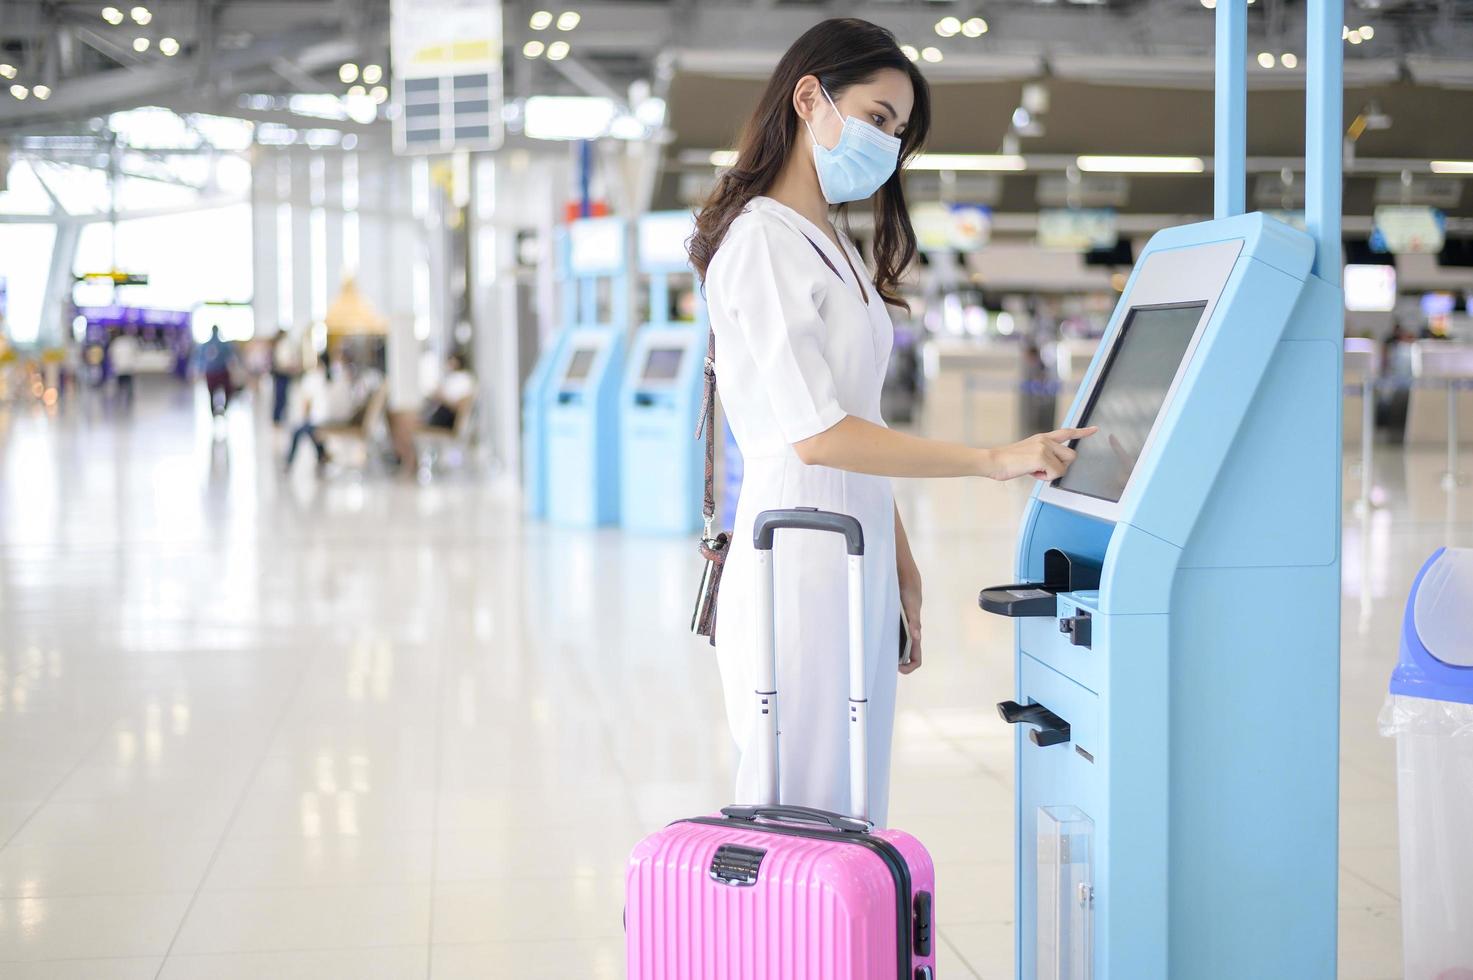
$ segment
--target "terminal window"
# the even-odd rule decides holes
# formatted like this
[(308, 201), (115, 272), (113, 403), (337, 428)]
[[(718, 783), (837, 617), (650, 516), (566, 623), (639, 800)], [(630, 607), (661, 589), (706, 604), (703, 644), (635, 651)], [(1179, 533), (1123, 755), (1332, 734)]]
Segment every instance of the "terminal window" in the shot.
[(685, 348), (677, 347), (651, 348), (646, 361), (643, 377), (646, 382), (657, 381), (673, 381), (678, 375)]
[(1206, 302), (1131, 309), (1107, 358), (1079, 425), (1100, 427), (1097, 433), (1074, 444), (1078, 457), (1056, 487), (1108, 501), (1119, 501), (1194, 335)]

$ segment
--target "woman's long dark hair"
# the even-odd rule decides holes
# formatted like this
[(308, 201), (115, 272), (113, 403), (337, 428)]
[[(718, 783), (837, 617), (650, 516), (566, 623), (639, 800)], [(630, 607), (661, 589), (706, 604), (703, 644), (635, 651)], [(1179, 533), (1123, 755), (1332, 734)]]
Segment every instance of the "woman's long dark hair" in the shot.
[(923, 146), (930, 124), (929, 88), (923, 76), (904, 54), (890, 31), (861, 19), (827, 19), (804, 33), (783, 55), (739, 140), (736, 163), (723, 173), (696, 217), (696, 231), (688, 243), (689, 258), (702, 280), (733, 219), (741, 213), (751, 199), (771, 188), (787, 161), (798, 136), (800, 119), (793, 107), (793, 92), (802, 77), (813, 74), (836, 101), (849, 86), (867, 81), (882, 69), (891, 68), (907, 73), (914, 88), (914, 106), (901, 139), (900, 165), (872, 199), (875, 224), (873, 251), (876, 290), (887, 303), (904, 306), (898, 292), (899, 281), (916, 255), (916, 243), (904, 196), (900, 169)]

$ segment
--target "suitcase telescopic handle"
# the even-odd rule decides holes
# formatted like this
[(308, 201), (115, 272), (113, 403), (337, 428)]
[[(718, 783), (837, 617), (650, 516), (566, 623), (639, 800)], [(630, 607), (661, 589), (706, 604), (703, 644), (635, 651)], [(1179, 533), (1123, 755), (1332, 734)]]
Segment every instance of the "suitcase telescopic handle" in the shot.
[(733, 805), (722, 808), (721, 813), (728, 818), (754, 821), (760, 818), (779, 821), (823, 824), (836, 831), (858, 833), (867, 833), (870, 828), (868, 821), (816, 808), (784, 805)]
[(754, 523), (754, 547), (760, 551), (772, 551), (774, 532), (783, 528), (828, 531), (841, 534), (845, 537), (847, 551), (850, 556), (861, 556), (864, 552), (863, 528), (859, 521), (850, 515), (824, 511), (809, 507), (767, 510), (760, 513)]
[(757, 590), (758, 685), (754, 693), (759, 733), (757, 750), (760, 805), (780, 805), (778, 701), (772, 555), (774, 532), (779, 529), (819, 530), (841, 534), (846, 541), (848, 581), (848, 627), (850, 811), (856, 819), (868, 821), (867, 676), (865, 666), (864, 622), (863, 529), (859, 521), (851, 516), (806, 507), (763, 511), (754, 519), (754, 541)]

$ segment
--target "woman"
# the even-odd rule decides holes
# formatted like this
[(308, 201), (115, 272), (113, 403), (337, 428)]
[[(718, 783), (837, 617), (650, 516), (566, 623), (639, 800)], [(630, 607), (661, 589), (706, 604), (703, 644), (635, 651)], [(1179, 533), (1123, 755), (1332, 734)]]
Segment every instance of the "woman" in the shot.
[[(825, 20), (804, 34), (783, 56), (739, 142), (738, 156), (701, 210), (688, 250), (707, 290), (722, 403), (744, 459), (744, 478), (720, 600), (717, 644), (729, 721), (741, 753), (735, 799), (757, 803), (757, 774), (752, 715), (754, 632), (751, 527), (756, 513), (769, 508), (811, 506), (854, 515), (865, 528), (866, 630), (869, 683), (869, 818), (884, 825), (902, 604), (913, 632), (912, 661), (898, 671), (909, 674), (921, 664), (921, 583), (890, 488), (888, 477), (1057, 478), (1075, 457), (1066, 443), (1093, 430), (1059, 430), (992, 451), (915, 437), (886, 429), (879, 412), (880, 391), (894, 335), (887, 305), (900, 305), (898, 283), (916, 251), (896, 164), (919, 150), (929, 126), (929, 87), (888, 31), (859, 19)], [(790, 531), (777, 536), (775, 609), (784, 749), (780, 766), (783, 801), (838, 811), (848, 809), (845, 582), (842, 542), (834, 535)], [(830, 221), (831, 207), (874, 197), (874, 273), (869, 274), (857, 249)]]

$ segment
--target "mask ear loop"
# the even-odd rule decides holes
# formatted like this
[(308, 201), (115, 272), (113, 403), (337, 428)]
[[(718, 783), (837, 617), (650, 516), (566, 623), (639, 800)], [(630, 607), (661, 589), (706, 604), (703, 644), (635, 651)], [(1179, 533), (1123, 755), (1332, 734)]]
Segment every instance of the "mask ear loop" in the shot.
[[(841, 123), (841, 131), (844, 124), (845, 117), (839, 111), (836, 105), (824, 86), (820, 82), (820, 89)], [(816, 138), (809, 120), (804, 119), (804, 124), (808, 131), (811, 140), (815, 148), (823, 146)], [(823, 147), (826, 151), (830, 148)]]

